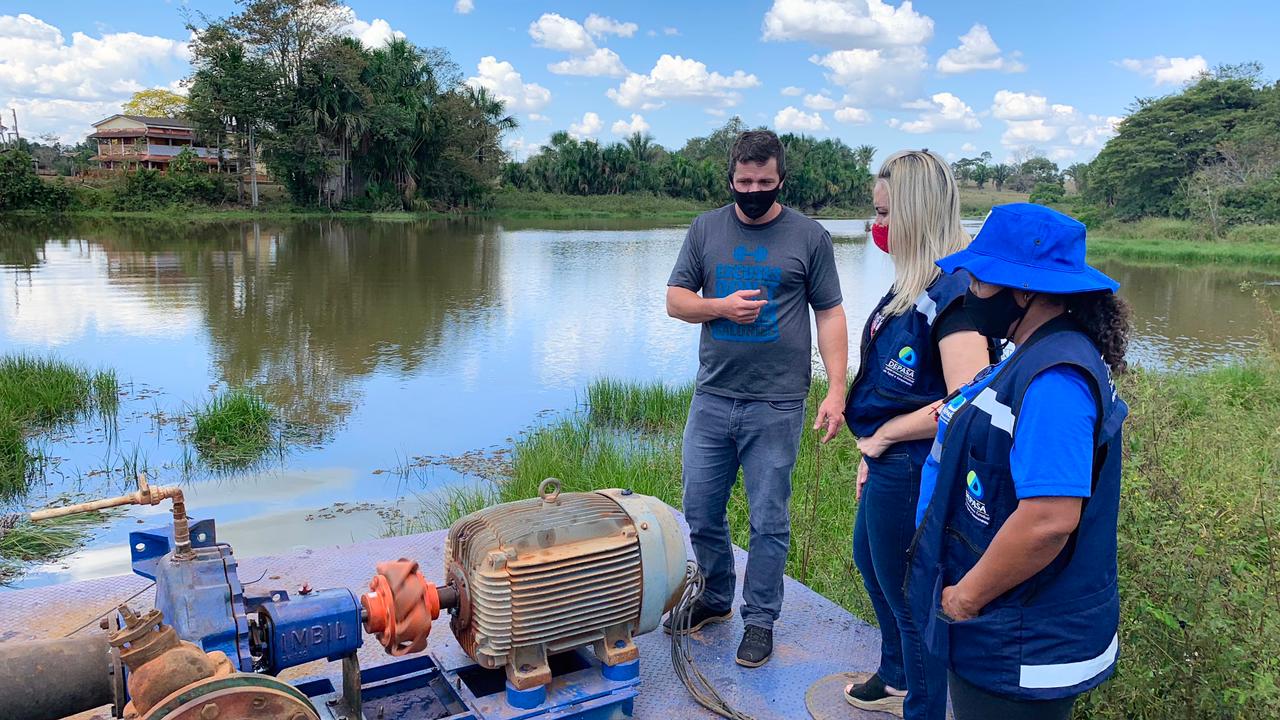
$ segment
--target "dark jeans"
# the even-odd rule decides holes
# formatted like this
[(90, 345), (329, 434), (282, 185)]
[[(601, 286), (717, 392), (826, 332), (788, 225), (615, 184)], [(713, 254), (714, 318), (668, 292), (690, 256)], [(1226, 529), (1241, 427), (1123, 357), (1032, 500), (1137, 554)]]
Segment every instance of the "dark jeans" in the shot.
[(697, 561), (706, 582), (703, 602), (711, 608), (728, 610), (733, 604), (735, 571), (726, 506), (741, 466), (748, 503), (750, 529), (748, 557), (744, 579), (742, 617), (746, 624), (770, 628), (779, 615), (783, 597), (783, 580), (790, 535), (789, 504), (792, 468), (795, 464), (804, 417), (804, 399), (775, 402), (734, 399), (697, 390), (692, 401), (683, 438), (683, 507)]
[(911, 618), (903, 587), (908, 565), (906, 554), (915, 531), (914, 519), (922, 465), (901, 449), (890, 448), (885, 456), (867, 459), (869, 474), (856, 515), (853, 540), (853, 556), (871, 601), (881, 632), (881, 659), (877, 673), (887, 685), (908, 691), (904, 706), (904, 716), (909, 720), (943, 720), (946, 711), (945, 666), (926, 652), (920, 633)]
[(1000, 720), (1066, 720), (1070, 718), (1075, 696), (1056, 700), (1038, 701), (1018, 700), (990, 693), (970, 683), (952, 672), (948, 672), (951, 699), (955, 720), (986, 720), (996, 718)]

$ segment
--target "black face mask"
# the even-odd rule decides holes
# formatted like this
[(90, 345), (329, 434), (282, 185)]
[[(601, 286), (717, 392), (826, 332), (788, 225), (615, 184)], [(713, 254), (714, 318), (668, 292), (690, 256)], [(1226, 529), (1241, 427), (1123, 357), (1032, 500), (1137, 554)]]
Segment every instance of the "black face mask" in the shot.
[(1005, 287), (989, 298), (981, 298), (968, 289), (963, 302), (963, 308), (979, 333), (990, 338), (1001, 340), (1011, 337), (1016, 329), (1015, 323), (1020, 323), (1030, 307), (1030, 301), (1025, 308), (1018, 305), (1011, 288)]
[(769, 211), (781, 190), (781, 184), (769, 190), (750, 192), (741, 192), (730, 186), (731, 192), (735, 202), (744, 215), (753, 220), (759, 219)]

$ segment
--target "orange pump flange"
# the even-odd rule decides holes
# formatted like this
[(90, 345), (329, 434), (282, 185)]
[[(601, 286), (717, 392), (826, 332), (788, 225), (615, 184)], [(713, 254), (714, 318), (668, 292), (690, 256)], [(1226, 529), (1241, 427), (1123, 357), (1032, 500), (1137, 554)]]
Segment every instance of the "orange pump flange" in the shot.
[(370, 583), (370, 592), (361, 596), (361, 603), (365, 612), (364, 628), (366, 632), (374, 634), (390, 655), (397, 656), (419, 652), (425, 649), (432, 621), (439, 617), (441, 608), (439, 595), (436, 586), (426, 581), (417, 562), (402, 557), (399, 561), (380, 562), (376, 566), (376, 573)]

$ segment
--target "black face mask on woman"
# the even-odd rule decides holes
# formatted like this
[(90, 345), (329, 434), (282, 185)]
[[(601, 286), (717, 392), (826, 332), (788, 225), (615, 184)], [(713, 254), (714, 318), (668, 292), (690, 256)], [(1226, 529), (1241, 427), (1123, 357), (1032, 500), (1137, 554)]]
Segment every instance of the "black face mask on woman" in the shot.
[(759, 219), (768, 212), (776, 200), (781, 188), (781, 183), (772, 189), (752, 192), (741, 192), (730, 186), (731, 192), (735, 202), (744, 215), (753, 220)]
[(1018, 305), (1011, 288), (1005, 287), (987, 299), (979, 297), (970, 290), (966, 291), (963, 303), (963, 308), (979, 333), (993, 339), (1004, 340), (1012, 336), (1016, 330), (1015, 323), (1020, 323), (1030, 307), (1030, 300), (1025, 307)]

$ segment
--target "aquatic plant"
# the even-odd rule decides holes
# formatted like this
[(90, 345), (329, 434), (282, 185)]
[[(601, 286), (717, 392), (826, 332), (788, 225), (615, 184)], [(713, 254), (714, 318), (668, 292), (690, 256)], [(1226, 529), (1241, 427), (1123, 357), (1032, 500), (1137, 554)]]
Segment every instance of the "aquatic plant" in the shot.
[(92, 372), (82, 366), (54, 359), (23, 355), (7, 355), (0, 358), (0, 405), (13, 419), (27, 426), (46, 428), (80, 419), (95, 409), (107, 413), (114, 413), (118, 406), (118, 384), (114, 371), (106, 370)]
[(258, 459), (273, 445), (276, 420), (271, 409), (261, 397), (241, 389), (232, 389), (215, 397), (204, 406), (195, 411), (193, 427), (190, 438), (202, 459), (210, 464), (223, 466), (248, 464)]

